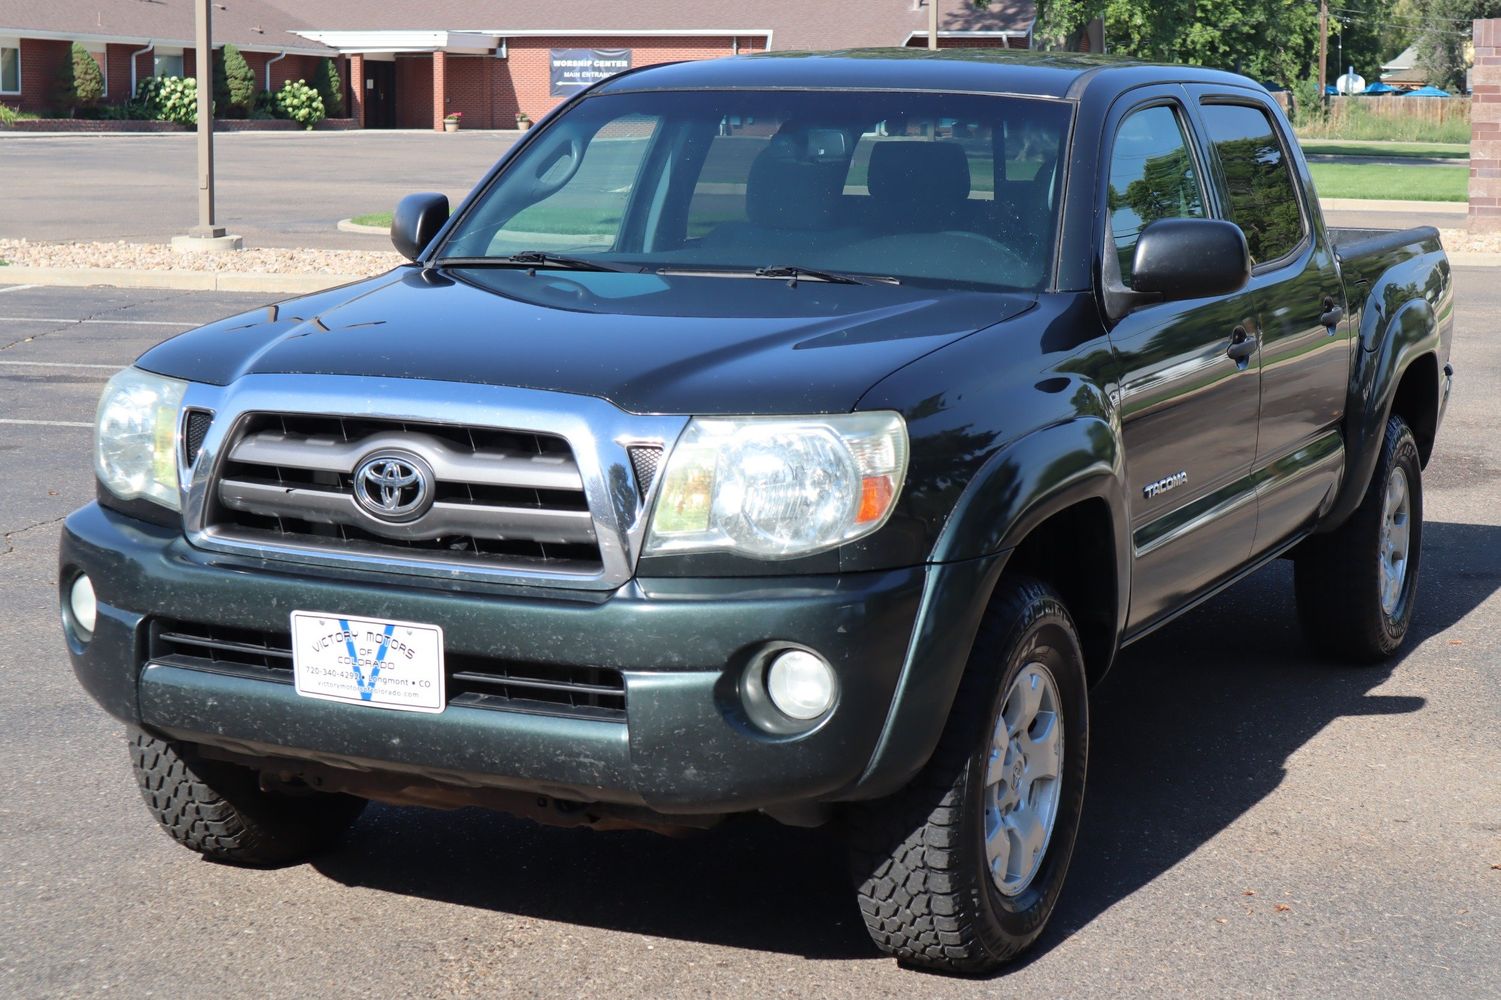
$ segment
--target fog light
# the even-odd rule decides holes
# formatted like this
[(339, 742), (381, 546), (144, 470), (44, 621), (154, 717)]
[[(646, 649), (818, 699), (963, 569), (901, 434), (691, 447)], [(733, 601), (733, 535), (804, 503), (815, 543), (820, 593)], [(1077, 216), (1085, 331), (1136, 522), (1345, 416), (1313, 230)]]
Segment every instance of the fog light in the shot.
[(832, 669), (822, 658), (804, 650), (789, 650), (778, 655), (772, 662), (767, 672), (766, 685), (769, 696), (776, 708), (791, 718), (804, 721), (815, 719), (827, 712), (833, 703), (835, 694), (835, 681)]
[(69, 592), (69, 605), (76, 626), (86, 637), (91, 636), (95, 628), (97, 615), (97, 604), (95, 592), (90, 578), (85, 574), (80, 574), (73, 583)]

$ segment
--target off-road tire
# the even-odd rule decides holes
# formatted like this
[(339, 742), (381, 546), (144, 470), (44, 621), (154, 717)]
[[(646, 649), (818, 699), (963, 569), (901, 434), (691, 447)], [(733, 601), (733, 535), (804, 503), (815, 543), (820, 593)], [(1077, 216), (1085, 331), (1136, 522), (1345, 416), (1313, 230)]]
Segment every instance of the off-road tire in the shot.
[[(984, 618), (940, 741), (925, 768), (901, 791), (883, 800), (849, 806), (842, 818), (862, 915), (875, 945), (904, 964), (955, 973), (989, 973), (1027, 948), (1041, 933), (1056, 904), (1072, 854), (1083, 801), (1088, 745), (1088, 695), (1083, 656), (1073, 621), (1058, 595), (1048, 585), (1026, 578), (1003, 579)], [(1034, 879), (1018, 896), (1004, 897), (993, 884), (985, 861), (983, 785), (991, 731), (1014, 678), (1030, 662), (1043, 662), (1051, 671), (1060, 693), (1064, 735), (1063, 782), (1053, 833)]]
[(176, 842), (211, 859), (243, 866), (265, 867), (301, 862), (334, 844), (360, 814), (365, 800), (343, 795), (328, 794), (286, 795), (261, 790), (257, 773), (248, 768), (201, 758), (190, 745), (160, 739), (133, 728), (128, 733), (132, 761), (145, 804), (164, 830)]
[[(1420, 565), (1423, 515), (1420, 454), (1410, 429), (1400, 416), (1393, 415), (1387, 422), (1381, 454), (1360, 506), (1343, 525), (1329, 534), (1315, 536), (1302, 543), (1294, 559), (1295, 594), (1300, 626), (1309, 645), (1324, 656), (1355, 663), (1376, 663), (1390, 658), (1405, 641), (1413, 613)], [(1404, 468), (1411, 504), (1407, 566), (1401, 594), (1392, 615), (1383, 610), (1381, 595), (1381, 553), (1385, 488), (1395, 466)]]

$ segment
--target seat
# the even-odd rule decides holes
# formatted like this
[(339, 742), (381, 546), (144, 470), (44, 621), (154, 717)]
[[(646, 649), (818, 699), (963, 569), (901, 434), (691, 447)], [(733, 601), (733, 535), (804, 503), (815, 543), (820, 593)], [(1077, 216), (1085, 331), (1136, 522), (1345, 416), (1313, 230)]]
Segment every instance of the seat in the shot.
[[(789, 146), (775, 141), (757, 155), (748, 172), (746, 184), (746, 222), (724, 222), (702, 238), (705, 247), (742, 248), (755, 255), (761, 247), (777, 256), (785, 256), (788, 247), (816, 245), (840, 239), (835, 227), (839, 210), (845, 170), (843, 163), (810, 161), (798, 158)], [(767, 259), (762, 263), (782, 263)]]
[(963, 147), (955, 142), (916, 140), (882, 140), (872, 146), (868, 172), (868, 188), (872, 199), (876, 225), (886, 231), (929, 232), (950, 229), (969, 229), (964, 211), (972, 188), (968, 158)]

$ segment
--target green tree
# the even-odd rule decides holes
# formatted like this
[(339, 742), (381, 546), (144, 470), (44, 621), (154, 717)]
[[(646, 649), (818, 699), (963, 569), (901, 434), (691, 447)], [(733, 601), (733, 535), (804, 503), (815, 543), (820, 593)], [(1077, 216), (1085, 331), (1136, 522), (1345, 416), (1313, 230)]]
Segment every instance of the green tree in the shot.
[(1327, 80), (1332, 83), (1353, 66), (1356, 73), (1373, 82), (1379, 78), (1381, 65), (1395, 57), (1411, 44), (1416, 35), (1417, 24), (1398, 11), (1399, 0), (1338, 0), (1331, 15), (1329, 27), (1330, 34), (1326, 64)]
[(1266, 82), (1287, 83), (1305, 77), (1316, 60), (1318, 6), (1305, 0), (1166, 0), (1148, 5), (1135, 0), (1043, 0), (1038, 5), (1037, 37), (1044, 42), (1064, 38), (1095, 17), (1103, 17), (1108, 51), (1150, 60), (1208, 66), (1236, 71)]
[(328, 117), (343, 117), (344, 99), (342, 82), (337, 68), (332, 59), (323, 57), (317, 65), (312, 83), (321, 100)]
[(1472, 31), (1472, 20), (1501, 16), (1501, 0), (1418, 0), (1417, 6), (1421, 20), (1416, 40), (1419, 67), (1427, 71), (1429, 84), (1450, 90), (1460, 89), (1464, 86), (1468, 65), (1466, 50)]
[(103, 76), (98, 63), (92, 54), (80, 44), (75, 42), (71, 49), (73, 96), (74, 108), (85, 109), (96, 107), (104, 98), (105, 85)]
[(247, 116), (254, 102), (257, 88), (254, 73), (238, 48), (230, 43), (214, 52), (213, 79), (215, 104), (219, 114), (232, 118), (243, 118)]

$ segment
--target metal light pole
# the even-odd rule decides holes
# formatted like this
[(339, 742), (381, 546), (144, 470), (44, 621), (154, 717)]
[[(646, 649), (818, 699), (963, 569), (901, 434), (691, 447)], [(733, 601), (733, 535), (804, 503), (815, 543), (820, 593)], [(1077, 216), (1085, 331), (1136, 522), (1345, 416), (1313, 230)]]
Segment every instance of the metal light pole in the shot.
[(213, 88), (211, 24), (211, 0), (197, 0), (196, 36), (197, 90), (197, 149), (199, 186), (198, 209), (198, 225), (191, 230), (190, 235), (200, 238), (218, 238), (226, 235), (225, 228), (215, 225), (213, 142)]
[(198, 178), (198, 222), (185, 237), (173, 237), (173, 248), (185, 252), (215, 252), (241, 249), (243, 242), (240, 237), (226, 235), (225, 228), (216, 224), (215, 211), (213, 128), (213, 61), (211, 0), (196, 0), (197, 154)]

